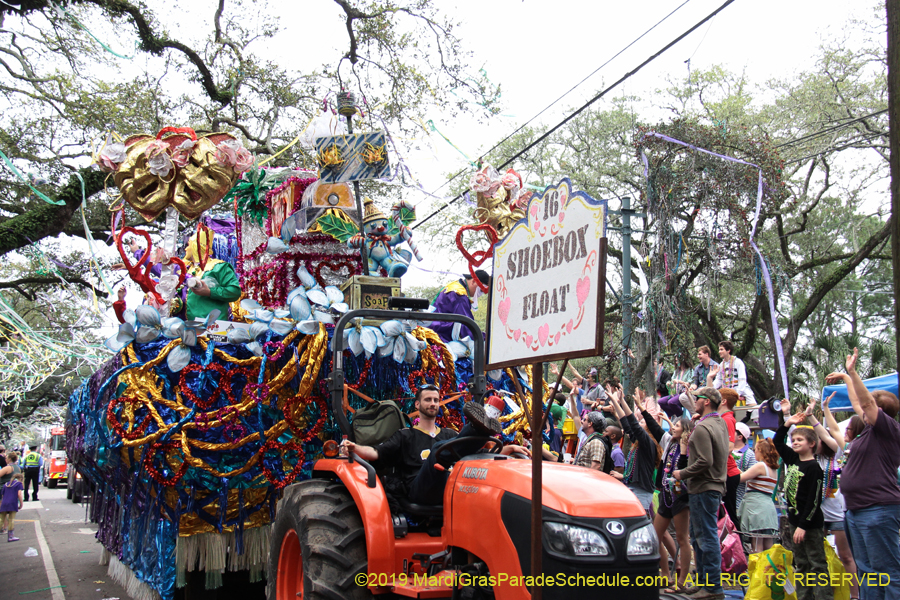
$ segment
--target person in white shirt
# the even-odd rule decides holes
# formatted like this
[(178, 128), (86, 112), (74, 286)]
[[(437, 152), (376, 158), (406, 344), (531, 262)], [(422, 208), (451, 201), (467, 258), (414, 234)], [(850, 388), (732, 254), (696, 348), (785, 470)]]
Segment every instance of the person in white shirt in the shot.
[(744, 398), (747, 406), (757, 404), (752, 390), (747, 381), (746, 366), (742, 360), (733, 355), (734, 346), (731, 341), (726, 340), (719, 343), (718, 348), (720, 359), (719, 365), (711, 368), (710, 374), (715, 376), (712, 386), (717, 389), (728, 388), (735, 389), (740, 397)]

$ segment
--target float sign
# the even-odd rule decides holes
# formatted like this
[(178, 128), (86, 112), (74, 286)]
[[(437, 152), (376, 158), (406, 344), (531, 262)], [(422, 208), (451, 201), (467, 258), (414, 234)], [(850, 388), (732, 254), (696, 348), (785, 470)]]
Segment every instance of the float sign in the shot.
[(607, 203), (573, 190), (569, 178), (564, 178), (558, 185), (546, 188), (542, 194), (533, 196), (527, 205), (526, 214), (494, 248), (492, 293), (488, 327), (488, 369), (585, 356), (595, 356), (602, 353), (605, 307), (606, 235)]

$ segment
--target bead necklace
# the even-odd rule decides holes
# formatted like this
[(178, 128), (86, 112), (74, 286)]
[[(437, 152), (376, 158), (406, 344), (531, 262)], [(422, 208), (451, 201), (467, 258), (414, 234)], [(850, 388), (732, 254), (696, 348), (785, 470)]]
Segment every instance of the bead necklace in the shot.
[[(838, 482), (838, 478), (842, 470), (835, 457), (832, 457), (827, 463), (824, 472), (822, 494), (822, 498), (834, 498), (837, 490), (839, 486)], [(834, 485), (831, 485), (833, 479)]]
[(668, 451), (664, 469), (663, 484), (663, 493), (662, 495), (665, 506), (670, 508), (673, 504), (675, 499), (675, 491), (676, 483), (669, 483), (669, 479), (671, 478), (680, 457), (680, 447), (678, 441), (672, 440), (671, 447)]
[(697, 423), (698, 426), (701, 423), (707, 418), (711, 416), (717, 416), (720, 414), (717, 412), (711, 412), (713, 413), (708, 413), (707, 415), (700, 417)]
[(636, 457), (637, 447), (637, 443), (634, 443), (630, 449), (626, 462), (625, 470), (623, 479), (626, 484), (630, 483), (634, 472), (634, 468)]

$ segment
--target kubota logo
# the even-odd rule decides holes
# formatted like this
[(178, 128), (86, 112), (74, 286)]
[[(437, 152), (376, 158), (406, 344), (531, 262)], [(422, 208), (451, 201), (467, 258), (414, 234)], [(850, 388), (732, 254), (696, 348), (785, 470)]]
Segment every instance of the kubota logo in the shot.
[(482, 468), (468, 467), (464, 469), (462, 476), (464, 478), (484, 480), (486, 479), (488, 472), (488, 468)]

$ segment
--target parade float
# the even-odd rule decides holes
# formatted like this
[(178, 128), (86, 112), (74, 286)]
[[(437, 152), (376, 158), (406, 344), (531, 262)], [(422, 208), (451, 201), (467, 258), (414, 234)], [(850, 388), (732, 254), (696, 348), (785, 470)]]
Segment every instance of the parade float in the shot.
[[(67, 450), (74, 465), (92, 484), (89, 512), (111, 574), (136, 599), (174, 598), (177, 589), (201, 576), (205, 589), (220, 588), (225, 571), (247, 572), (252, 581), (264, 576), (272, 520), (283, 488), (309, 477), (326, 441), (342, 437), (327, 399), (334, 323), (347, 309), (384, 306), (387, 298), (401, 294), (400, 279), (410, 261), (420, 255), (407, 226), (415, 220), (414, 208), (399, 201), (384, 213), (374, 200), (357, 196), (346, 181), (384, 173), (388, 156), (365, 135), (355, 149), (322, 142), (319, 173), (258, 167), (239, 141), (227, 134), (197, 136), (192, 130), (167, 128), (155, 135), (132, 136), (119, 143), (109, 140), (96, 161), (120, 190), (122, 199), (148, 221), (165, 214), (165, 228), (159, 249), (145, 230), (126, 224), (123, 209), (112, 218), (116, 243), (130, 277), (145, 293), (144, 303), (122, 313), (122, 324), (107, 345), (115, 354), (70, 397), (67, 424)], [(446, 344), (423, 322), (414, 322), (398, 317), (378, 324), (361, 321), (343, 331), (346, 418), (375, 400), (396, 399), (405, 413), (412, 412), (415, 389), (426, 382), (438, 385), (445, 401), (437, 424), (460, 429), (472, 364), (473, 340), (457, 335)], [(530, 368), (503, 368), (488, 373), (487, 384), (507, 399), (501, 417), (506, 441), (530, 435), (526, 416), (531, 388)], [(210, 216), (206, 212), (225, 198), (234, 214)], [(146, 246), (134, 254), (125, 251), (124, 240), (132, 235)], [(238, 284), (238, 297), (228, 294)]]

